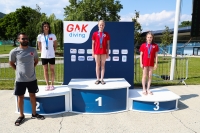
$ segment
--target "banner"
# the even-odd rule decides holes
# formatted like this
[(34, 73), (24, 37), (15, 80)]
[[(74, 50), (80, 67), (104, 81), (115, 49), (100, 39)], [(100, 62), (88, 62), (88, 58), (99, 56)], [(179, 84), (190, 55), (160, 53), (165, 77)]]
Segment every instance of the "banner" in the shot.
[[(70, 21), (64, 21), (64, 60), (64, 85), (68, 84), (72, 78), (79, 78), (83, 79), (88, 78), (92, 78), (96, 79), (95, 65), (95, 60), (92, 56), (92, 36), (94, 32), (98, 31), (98, 22)], [(104, 78), (124, 78), (131, 84), (131, 88), (133, 88), (134, 64), (134, 22), (105, 22), (105, 26), (104, 31), (109, 33), (110, 37), (110, 46), (109, 57), (106, 61), (105, 68), (105, 73)]]

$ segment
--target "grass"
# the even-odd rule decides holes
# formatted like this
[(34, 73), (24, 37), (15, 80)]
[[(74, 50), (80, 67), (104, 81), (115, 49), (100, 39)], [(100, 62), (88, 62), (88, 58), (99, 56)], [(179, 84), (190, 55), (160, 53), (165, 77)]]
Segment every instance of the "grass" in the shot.
[(14, 48), (16, 48), (12, 45), (0, 45), (0, 54), (7, 54)]
[[(15, 72), (11, 67), (8, 68), (0, 69), (0, 79), (3, 79), (1, 80), (0, 81), (0, 90), (12, 90), (14, 86)], [(63, 73), (64, 70), (62, 69), (64, 69), (63, 66), (64, 68), (63, 64), (56, 64), (55, 71), (56, 74), (55, 79), (55, 85), (61, 85), (61, 84), (63, 80), (64, 71)], [(38, 65), (37, 67), (36, 65), (36, 76), (38, 81), (38, 85), (44, 85), (46, 84), (44, 80), (43, 70), (42, 65)]]
[[(178, 79), (184, 78), (186, 77), (185, 68), (186, 68), (185, 61), (187, 60), (180, 59), (176, 61), (176, 66), (174, 77), (175, 80), (173, 81), (168, 80), (164, 80), (161, 78), (154, 76), (153, 77), (152, 85), (157, 86), (177, 85), (178, 84), (180, 80)], [(199, 85), (200, 83), (200, 58), (198, 57), (189, 57), (188, 60), (188, 76), (186, 80), (185, 81), (187, 85)], [(12, 90), (14, 85), (14, 79), (15, 75), (14, 70), (11, 69), (13, 68), (0, 68), (0, 79), (4, 79), (5, 80), (0, 80), (0, 90), (7, 89), (8, 89)], [(163, 57), (159, 57), (159, 61), (157, 70), (153, 72), (154, 74), (159, 76), (163, 74), (166, 75), (170, 75), (171, 59), (169, 58), (163, 59)], [(134, 68), (136, 73), (134, 75), (134, 86), (141, 86), (142, 70), (139, 65), (139, 60), (135, 61), (136, 66)], [(63, 80), (64, 71), (63, 64), (56, 64), (56, 81), (62, 82)], [(43, 73), (43, 69), (41, 65), (38, 65), (36, 68), (37, 79), (39, 80), (38, 83), (40, 85), (45, 85)], [(8, 58), (0, 58), (0, 63), (4, 62), (6, 63), (8, 62)], [(7, 51), (10, 51), (13, 47), (11, 46), (7, 46)], [(56, 83), (59, 85), (62, 83)], [(0, 48), (2, 48), (1, 44)], [(7, 80), (10, 79), (12, 80)]]
[[(9, 54), (10, 51), (15, 48), (19, 46), (14, 47), (16, 46), (10, 45), (0, 45), (0, 55), (3, 54)], [(56, 53), (56, 57), (63, 56), (63, 50), (60, 49), (60, 47), (57, 47)], [(38, 49), (38, 56), (40, 57), (41, 54), (40, 53)]]
[[(155, 76), (159, 76), (163, 74), (166, 75), (170, 76), (171, 58), (163, 59), (163, 57), (159, 57), (158, 66), (157, 71), (156, 69), (153, 73), (154, 75), (152, 78), (152, 85), (158, 86), (173, 85), (178, 85), (176, 84), (180, 83), (180, 79), (184, 79), (187, 78), (185, 81), (187, 85), (199, 85), (200, 83), (200, 58), (198, 57), (191, 57), (187, 58), (188, 60), (188, 75), (186, 78), (186, 60), (182, 59), (180, 59), (176, 60), (176, 65), (174, 73), (174, 81), (166, 80)], [(139, 65), (139, 59), (136, 63), (135, 72), (137, 73), (133, 76), (135, 76), (134, 81), (135, 86), (141, 86), (142, 71)]]

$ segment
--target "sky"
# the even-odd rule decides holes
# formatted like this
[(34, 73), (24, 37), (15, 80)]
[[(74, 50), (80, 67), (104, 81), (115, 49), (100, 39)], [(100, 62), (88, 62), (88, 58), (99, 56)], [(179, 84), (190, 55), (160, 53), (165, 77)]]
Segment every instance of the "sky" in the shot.
[[(151, 0), (153, 1), (147, 0), (120, 0), (120, 2), (123, 6), (123, 10), (122, 8), (119, 14), (121, 17), (121, 21), (131, 21), (132, 19), (135, 15), (135, 10), (139, 12), (140, 16), (138, 20), (139, 22), (142, 26), (143, 32), (147, 31), (151, 31), (162, 30), (167, 26), (171, 29), (172, 28), (174, 28), (174, 23), (176, 7), (176, 0)], [(67, 0), (35, 0), (0, 0), (0, 12), (7, 14), (11, 12), (14, 12), (17, 8), (21, 8), (22, 5), (31, 7), (31, 8), (35, 9), (37, 3), (40, 7), (42, 13), (46, 13), (49, 17), (53, 12), (56, 16), (56, 18), (63, 20), (64, 18), (64, 10), (63, 8), (69, 5), (69, 1)], [(181, 5), (181, 12), (180, 17), (179, 24), (183, 21), (191, 21), (192, 7), (192, 1), (194, 0), (182, 0)]]

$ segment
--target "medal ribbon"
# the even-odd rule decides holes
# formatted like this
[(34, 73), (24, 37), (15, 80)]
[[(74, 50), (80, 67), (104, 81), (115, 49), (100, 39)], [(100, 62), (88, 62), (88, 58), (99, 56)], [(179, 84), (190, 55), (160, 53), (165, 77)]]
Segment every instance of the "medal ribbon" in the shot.
[(151, 43), (149, 48), (148, 43), (146, 43), (146, 47), (148, 48), (148, 58), (150, 58), (150, 54), (152, 49), (152, 45)]
[(102, 31), (102, 36), (100, 36), (100, 32), (98, 32), (98, 34), (100, 41), (100, 48), (102, 48), (102, 45), (104, 34)]

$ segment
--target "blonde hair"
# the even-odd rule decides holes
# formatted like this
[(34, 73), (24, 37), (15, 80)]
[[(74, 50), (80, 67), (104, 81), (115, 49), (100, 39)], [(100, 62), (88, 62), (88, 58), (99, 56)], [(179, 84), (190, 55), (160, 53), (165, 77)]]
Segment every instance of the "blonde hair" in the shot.
[(100, 20), (99, 19), (98, 24), (101, 22), (103, 22), (105, 26), (105, 21), (104, 20)]
[(146, 35), (146, 39), (148, 35), (151, 35), (153, 39), (152, 38), (152, 43), (154, 43), (154, 34), (152, 32), (148, 32)]

